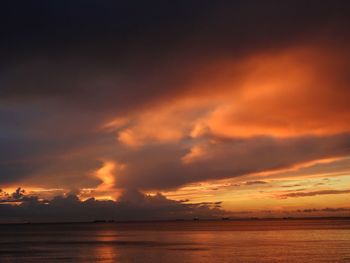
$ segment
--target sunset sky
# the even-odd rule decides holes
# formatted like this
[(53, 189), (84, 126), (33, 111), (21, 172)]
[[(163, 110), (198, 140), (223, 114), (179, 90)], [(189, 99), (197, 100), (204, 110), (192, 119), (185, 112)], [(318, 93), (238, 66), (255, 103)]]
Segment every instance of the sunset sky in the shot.
[(350, 2), (346, 1), (129, 1), (14, 1), (0, 2), (1, 53), (0, 70), (0, 220), (68, 220), (105, 218), (126, 219), (168, 219), (201, 217), (210, 218), (223, 217), (350, 216)]

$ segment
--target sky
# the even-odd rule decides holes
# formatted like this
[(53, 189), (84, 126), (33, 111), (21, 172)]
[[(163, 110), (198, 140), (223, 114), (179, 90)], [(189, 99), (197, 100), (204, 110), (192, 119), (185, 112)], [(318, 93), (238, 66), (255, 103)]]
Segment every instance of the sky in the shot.
[(64, 221), (106, 219), (126, 220), (191, 218), (317, 216), (350, 216), (350, 49), (350, 3), (346, 1), (246, 1), (92, 1), (34, 1), (5, 0), (0, 2), (0, 221)]

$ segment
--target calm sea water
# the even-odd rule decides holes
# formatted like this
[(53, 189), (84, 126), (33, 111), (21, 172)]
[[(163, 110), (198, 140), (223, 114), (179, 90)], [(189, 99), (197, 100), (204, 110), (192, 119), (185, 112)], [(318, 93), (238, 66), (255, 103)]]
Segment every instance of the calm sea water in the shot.
[(65, 224), (0, 225), (0, 262), (138, 262), (143, 263), (154, 262), (176, 263), (183, 262), (205, 263), (210, 262), (343, 262), (350, 262), (350, 220), (324, 220), (268, 220), (246, 221), (193, 221), (130, 223)]

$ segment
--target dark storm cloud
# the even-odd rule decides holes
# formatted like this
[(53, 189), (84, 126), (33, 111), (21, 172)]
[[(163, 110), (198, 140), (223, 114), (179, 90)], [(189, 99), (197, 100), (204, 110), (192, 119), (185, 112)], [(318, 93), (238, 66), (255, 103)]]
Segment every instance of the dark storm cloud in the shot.
[[(219, 218), (227, 213), (220, 208), (220, 202), (210, 203), (186, 203), (169, 199), (160, 194), (153, 196), (145, 195), (135, 190), (126, 191), (117, 202), (113, 201), (99, 201), (92, 198), (85, 201), (80, 201), (77, 196), (73, 195), (63, 196), (57, 196), (50, 200), (40, 200), (35, 196), (27, 196), (19, 190), (20, 195), (16, 195), (17, 192), (5, 197), (0, 203), (0, 218), (2, 222), (11, 221), (17, 221), (21, 222), (26, 221), (51, 222), (74, 221), (113, 220), (148, 220), (167, 219), (171, 220), (180, 219), (192, 219), (196, 217), (209, 219), (212, 218)], [(21, 202), (20, 205), (14, 206), (7, 204), (1, 204), (2, 203)]]
[(14, 100), (50, 99), (59, 99), (76, 106), (94, 108), (112, 108), (116, 110), (123, 110), (127, 107), (139, 105), (173, 93), (178, 93), (182, 83), (187, 81), (194, 69), (213, 58), (232, 56), (237, 57), (260, 50), (273, 49), (289, 45), (296, 41), (308, 41), (314, 35), (320, 33), (330, 34), (333, 39), (346, 37), (347, 12), (350, 6), (343, 1), (310, 1), (306, 2), (284, 1), (177, 1), (170, 3), (159, 1), (133, 1), (129, 2), (113, 1), (86, 1), (82, 2), (60, 1), (6, 1), (1, 3), (1, 34), (2, 38), (1, 85), (1, 100), (8, 99)]
[(90, 153), (86, 150), (84, 156), (75, 153), (74, 159), (68, 157), (73, 153), (83, 149), (88, 149), (92, 145), (107, 144), (114, 139), (105, 137), (95, 132), (92, 123), (97, 123), (97, 115), (90, 114), (88, 115), (58, 107), (56, 108), (51, 105), (44, 104), (32, 107), (27, 105), (18, 105), (18, 107), (8, 107), (0, 108), (1, 121), (0, 126), (0, 164), (1, 168), (0, 179), (0, 183), (9, 183), (17, 181), (24, 177), (29, 176), (40, 171), (45, 171), (45, 167), (50, 166), (51, 173), (58, 169), (63, 170), (59, 173), (62, 177), (68, 170), (75, 171), (83, 176), (84, 171), (90, 170), (98, 167), (96, 154)]

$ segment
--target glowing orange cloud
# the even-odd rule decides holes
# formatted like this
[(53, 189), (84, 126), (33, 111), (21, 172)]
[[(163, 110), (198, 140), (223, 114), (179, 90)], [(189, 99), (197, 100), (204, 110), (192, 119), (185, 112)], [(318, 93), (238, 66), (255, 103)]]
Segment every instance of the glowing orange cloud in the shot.
[(99, 169), (96, 171), (95, 176), (101, 180), (102, 182), (97, 188), (97, 190), (107, 190), (113, 187), (115, 183), (114, 173), (116, 169), (116, 165), (114, 162), (108, 161), (106, 162), (104, 162), (103, 166)]
[(134, 147), (138, 147), (149, 142), (177, 142), (185, 137), (196, 138), (211, 135), (222, 137), (242, 137), (261, 136), (288, 137), (308, 135), (325, 135), (341, 133), (350, 131), (350, 109), (348, 105), (350, 98), (343, 72), (346, 67), (347, 54), (341, 54), (325, 49), (314, 49), (306, 47), (283, 50), (279, 52), (266, 54), (256, 54), (238, 61), (217, 61), (212, 67), (222, 70), (213, 70), (202, 68), (197, 69), (203, 74), (195, 74), (187, 90), (168, 101), (160, 101), (145, 111), (129, 116), (129, 124), (118, 132), (118, 142)]
[(197, 125), (196, 120), (200, 115), (202, 110), (208, 107), (207, 102), (199, 99), (182, 97), (183, 98), (170, 101), (166, 104), (160, 102), (160, 104), (134, 115), (130, 116), (130, 125), (121, 129), (118, 133), (117, 137), (118, 141), (133, 148), (137, 148), (148, 143), (172, 143), (177, 142), (182, 139), (190, 133), (194, 125)]
[(105, 161), (102, 167), (97, 170), (93, 175), (102, 181), (101, 182), (95, 189), (90, 189), (91, 191), (90, 192), (94, 194), (97, 200), (98, 199), (113, 199), (113, 200), (120, 194), (116, 188), (115, 190), (116, 174), (117, 172), (122, 170), (126, 167), (124, 166), (126, 165), (111, 161)]
[(231, 137), (246, 137), (264, 135), (283, 137), (306, 135), (322, 135), (333, 134), (350, 131), (350, 109), (348, 105), (350, 95), (343, 80), (338, 78), (339, 73), (335, 70), (342, 62), (339, 54), (335, 54), (324, 50), (296, 49), (272, 55), (263, 55), (254, 57), (246, 61), (250, 69), (247, 73), (244, 81), (236, 94), (228, 99), (211, 113), (207, 120), (207, 124), (212, 133), (220, 136)]

